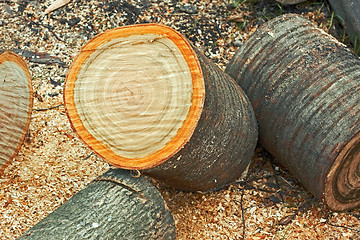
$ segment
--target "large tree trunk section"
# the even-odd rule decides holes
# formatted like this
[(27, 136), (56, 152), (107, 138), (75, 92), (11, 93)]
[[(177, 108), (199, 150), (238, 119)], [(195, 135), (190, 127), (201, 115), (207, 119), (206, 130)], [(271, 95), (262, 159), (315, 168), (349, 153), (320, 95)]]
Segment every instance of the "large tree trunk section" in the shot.
[(219, 189), (241, 176), (248, 166), (255, 149), (257, 141), (257, 125), (251, 104), (243, 91), (234, 80), (206, 58), (203, 54), (195, 50), (201, 66), (205, 84), (205, 101), (201, 117), (191, 139), (191, 142), (187, 144), (169, 160), (153, 168), (144, 170), (143, 172), (169, 185), (183, 190), (202, 191)]
[(133, 177), (128, 170), (116, 169), (112, 169), (99, 177), (73, 196), (66, 202), (22, 235), (18, 240), (23, 240), (27, 239), (36, 240), (85, 239), (89, 240), (96, 239), (112, 240), (145, 239), (176, 239), (176, 231), (173, 218), (162, 197), (156, 188), (147, 180), (143, 177)]
[(124, 27), (111, 30), (97, 36), (85, 45), (69, 70), (65, 86), (65, 104), (71, 124), (82, 140), (98, 154), (115, 166), (130, 169), (148, 169), (159, 165), (159, 168), (146, 172), (156, 178), (163, 180), (168, 184), (183, 190), (204, 190), (217, 189), (238, 178), (250, 163), (257, 140), (257, 125), (251, 105), (244, 93), (233, 80), (208, 61), (203, 55), (195, 51), (182, 35), (170, 28), (155, 24), (147, 24)]
[(292, 5), (300, 3), (305, 1), (307, 0), (276, 0), (276, 1), (281, 3), (285, 5)]
[(317, 197), (323, 200), (331, 208), (335, 210), (344, 210), (360, 206), (360, 97), (359, 93), (360, 85), (360, 61), (357, 56), (334, 38), (318, 28), (308, 20), (296, 15), (288, 14), (276, 18), (261, 26), (245, 43), (237, 52), (227, 67), (226, 71), (237, 80), (249, 97), (253, 105), (259, 124), (259, 141), (275, 158), (295, 176)]
[(22, 145), (30, 123), (31, 112), (33, 103), (33, 97), (31, 81), (31, 77), (27, 66), (24, 60), (19, 56), (11, 52), (5, 52), (0, 55), (0, 175), (6, 167), (16, 155)]
[(337, 14), (339, 17), (340, 15), (340, 20), (342, 21), (350, 35), (352, 40), (356, 45), (360, 44), (360, 0), (329, 0), (330, 3), (332, 7)]

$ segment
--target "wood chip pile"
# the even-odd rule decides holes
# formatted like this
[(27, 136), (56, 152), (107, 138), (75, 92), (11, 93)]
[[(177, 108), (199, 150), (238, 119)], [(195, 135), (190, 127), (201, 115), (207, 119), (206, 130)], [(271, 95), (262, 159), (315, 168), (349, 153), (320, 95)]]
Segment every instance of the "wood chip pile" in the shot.
[[(92, 180), (109, 169), (109, 164), (93, 154), (89, 148), (82, 143), (71, 128), (65, 112), (63, 100), (63, 88), (65, 77), (70, 65), (82, 46), (90, 39), (101, 32), (120, 26), (141, 23), (160, 23), (171, 27), (183, 34), (211, 60), (223, 70), (237, 49), (256, 29), (259, 25), (280, 14), (288, 12), (297, 13), (306, 17), (341, 41), (347, 41), (346, 35), (338, 23), (326, 1), (310, 1), (294, 6), (283, 6), (275, 1), (258, 1), (254, 3), (228, 0), (172, 1), (153, 0), (147, 1), (75, 0), (48, 15), (41, 15), (51, 1), (0, 1), (0, 49), (8, 49), (22, 56), (26, 61), (31, 72), (34, 91), (34, 106), (28, 136), (18, 154), (0, 177), (0, 240), (15, 239), (58, 207)], [(166, 201), (175, 219), (179, 239), (360, 239), (360, 209), (343, 212), (332, 212), (316, 200), (285, 170), (274, 163), (274, 159), (259, 146), (256, 150), (247, 177), (236, 182), (222, 190), (208, 193), (190, 193), (167, 188), (160, 183), (154, 182)]]

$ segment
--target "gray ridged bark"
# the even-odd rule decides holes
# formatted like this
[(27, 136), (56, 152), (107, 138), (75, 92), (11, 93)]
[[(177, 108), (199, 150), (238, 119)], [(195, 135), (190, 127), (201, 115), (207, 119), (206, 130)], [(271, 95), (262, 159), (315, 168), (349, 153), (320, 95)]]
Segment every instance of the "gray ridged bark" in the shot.
[(204, 78), (205, 86), (205, 100), (203, 110), (200, 119), (194, 132), (189, 142), (177, 153), (165, 162), (153, 168), (144, 170), (144, 173), (153, 177), (175, 188), (188, 191), (204, 191), (220, 189), (240, 177), (250, 164), (256, 146), (258, 133), (255, 116), (249, 100), (243, 91), (234, 80), (213, 63), (206, 58), (203, 54), (194, 48), (200, 62)]
[(118, 169), (111, 169), (89, 184), (57, 209), (22, 235), (18, 240), (59, 240), (77, 240), (84, 239), (88, 240), (93, 239), (113, 240), (162, 239), (176, 239), (176, 232), (173, 218), (162, 197), (155, 187), (143, 177), (133, 177), (129, 171)]
[(328, 206), (335, 210), (343, 210), (360, 206), (360, 135), (359, 131), (360, 127), (360, 59), (344, 45), (309, 21), (299, 16), (292, 14), (287, 14), (276, 18), (262, 25), (245, 43), (237, 52), (229, 64), (226, 70), (242, 87), (251, 100), (259, 125), (259, 142), (284, 166), (308, 189), (319, 199), (323, 199)]
[(329, 0), (330, 3), (332, 7), (340, 18), (350, 35), (352, 40), (355, 43), (357, 40), (357, 46), (360, 42), (360, 0)]

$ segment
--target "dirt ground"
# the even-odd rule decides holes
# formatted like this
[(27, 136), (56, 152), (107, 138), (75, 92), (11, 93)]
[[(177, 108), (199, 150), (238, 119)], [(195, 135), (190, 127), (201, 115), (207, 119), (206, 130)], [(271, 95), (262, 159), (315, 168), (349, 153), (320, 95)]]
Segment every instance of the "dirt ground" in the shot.
[[(284, 6), (274, 1), (248, 0), (200, 0), (196, 1), (156, 0), (137, 0), (126, 1), (104, 0), (73, 0), (67, 5), (47, 15), (41, 14), (51, 1), (21, 0), (0, 0), (0, 49), (9, 49), (23, 56), (27, 62), (31, 73), (34, 92), (34, 107), (30, 128), (30, 136), (25, 142), (18, 155), (0, 177), (0, 239), (4, 240), (15, 239), (63, 203), (93, 179), (106, 171), (111, 166), (94, 154), (78, 138), (71, 128), (63, 104), (63, 86), (68, 68), (82, 45), (97, 34), (116, 27), (132, 24), (153, 22), (167, 25), (181, 32), (213, 61), (223, 69), (241, 44), (263, 23), (281, 14), (290, 12), (303, 15), (340, 40), (352, 47), (347, 35), (326, 1), (308, 1), (295, 6)], [(166, 201), (175, 219), (179, 239), (360, 239), (360, 209), (342, 212), (332, 212), (316, 199), (306, 190), (262, 148), (258, 145), (247, 178), (239, 181), (219, 191), (208, 193), (187, 193), (168, 188), (158, 183), (156, 184)]]

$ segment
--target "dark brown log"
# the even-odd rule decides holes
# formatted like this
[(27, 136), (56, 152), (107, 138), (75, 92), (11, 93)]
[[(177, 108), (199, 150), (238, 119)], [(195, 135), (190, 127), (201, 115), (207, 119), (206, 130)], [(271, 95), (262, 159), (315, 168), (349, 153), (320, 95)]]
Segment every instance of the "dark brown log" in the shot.
[(148, 181), (143, 177), (133, 177), (129, 171), (120, 169), (112, 169), (99, 177), (73, 196), (61, 206), (22, 235), (19, 240), (29, 239), (33, 240), (88, 239), (120, 240), (137, 239), (176, 239), (176, 231), (173, 218), (163, 199), (157, 189)]
[(28, 130), (33, 102), (33, 94), (31, 82), (31, 77), (27, 66), (24, 60), (19, 56), (11, 52), (6, 51), (0, 55), (0, 175), (6, 167), (16, 155), (22, 145)]
[(332, 210), (343, 210), (360, 206), (360, 87), (360, 59), (344, 45), (307, 20), (297, 15), (287, 14), (276, 18), (264, 24), (253, 34), (237, 52), (229, 64), (226, 70), (240, 84), (251, 100), (259, 125), (259, 142), (284, 166), (308, 189), (318, 198), (323, 200)]
[(131, 169), (147, 169), (145, 173), (181, 190), (202, 191), (218, 189), (230, 183), (240, 176), (248, 166), (251, 160), (257, 140), (257, 127), (255, 117), (250, 102), (238, 85), (226, 74), (192, 47), (182, 35), (171, 28), (155, 24), (145, 24), (114, 29), (99, 35), (84, 46), (69, 71), (65, 86), (65, 104), (71, 124), (82, 140), (98, 154), (115, 166)]

